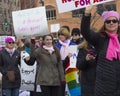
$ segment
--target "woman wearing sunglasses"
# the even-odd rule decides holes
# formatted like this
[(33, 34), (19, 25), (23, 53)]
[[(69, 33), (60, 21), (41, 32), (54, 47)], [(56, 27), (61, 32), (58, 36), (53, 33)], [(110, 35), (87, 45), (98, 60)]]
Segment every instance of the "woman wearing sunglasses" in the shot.
[(0, 52), (0, 71), (2, 74), (3, 75), (2, 80), (2, 96), (19, 96), (19, 92), (20, 84), (21, 80), (20, 71), (18, 67), (18, 66), (20, 63), (20, 56), (19, 52), (15, 49), (14, 39), (10, 37), (7, 37), (5, 40), (6, 47)]
[(92, 6), (88, 6), (90, 7), (86, 7), (85, 14), (82, 19), (81, 26), (81, 30), (82, 34), (88, 42), (95, 46), (97, 50), (98, 54), (97, 61), (96, 78), (95, 91), (95, 96), (120, 96), (120, 39), (119, 22), (119, 14), (115, 11), (107, 11), (103, 12), (102, 16), (103, 22), (103, 28), (101, 28), (100, 32), (96, 33), (97, 32), (90, 31), (90, 24), (91, 14)]

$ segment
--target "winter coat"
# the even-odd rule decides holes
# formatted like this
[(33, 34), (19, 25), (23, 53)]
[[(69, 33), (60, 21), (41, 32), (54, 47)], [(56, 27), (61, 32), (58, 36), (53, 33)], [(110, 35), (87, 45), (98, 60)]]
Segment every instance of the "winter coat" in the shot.
[(51, 54), (45, 49), (41, 46), (41, 47), (36, 49), (31, 56), (30, 60), (26, 62), (27, 64), (32, 65), (33, 65), (36, 60), (38, 65), (39, 64), (40, 66), (37, 74), (37, 78), (36, 83), (40, 85), (49, 86), (59, 86), (63, 80), (64, 82), (65, 80), (64, 72), (63, 68), (62, 61), (57, 59), (57, 57), (55, 53), (55, 51)]
[(80, 70), (80, 74), (79, 77), (80, 75), (79, 79), (81, 86), (81, 95), (84, 96), (94, 96), (94, 90), (95, 84), (96, 70), (96, 60), (94, 59), (95, 60), (86, 61), (86, 59), (85, 59), (87, 54), (89, 53), (84, 49), (80, 48), (82, 49), (79, 49), (78, 55), (77, 58), (76, 67)]
[[(1, 72), (3, 76), (2, 81), (2, 87), (3, 89), (14, 88), (19, 88), (20, 86), (21, 80), (20, 71), (18, 67), (18, 66), (20, 63), (20, 55), (18, 51), (16, 49), (14, 52), (12, 56), (10, 56), (10, 54), (5, 50), (7, 49), (3, 49), (0, 53), (0, 72)], [(15, 81), (11, 82), (10, 81), (8, 78), (7, 73), (7, 71), (14, 71), (15, 75)]]
[(84, 38), (90, 43), (95, 46), (98, 51), (97, 64), (96, 73), (96, 77), (95, 92), (95, 96), (120, 96), (120, 69), (119, 71), (120, 67), (120, 61), (117, 59), (113, 59), (115, 60), (111, 61), (107, 59), (106, 58), (106, 52), (108, 47), (109, 39), (109, 38), (105, 32), (103, 32), (104, 36), (105, 36), (104, 38), (99, 35), (98, 33), (93, 33), (95, 32), (90, 31), (90, 20), (91, 16), (83, 16), (82, 22), (81, 25), (81, 31)]

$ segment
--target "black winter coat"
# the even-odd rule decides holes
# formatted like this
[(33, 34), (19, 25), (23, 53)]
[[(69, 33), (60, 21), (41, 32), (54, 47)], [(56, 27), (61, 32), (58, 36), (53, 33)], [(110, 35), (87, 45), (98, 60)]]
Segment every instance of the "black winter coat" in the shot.
[(79, 80), (81, 85), (81, 92), (82, 96), (94, 96), (94, 90), (95, 84), (96, 70), (96, 60), (85, 61), (87, 60), (85, 59), (88, 52), (84, 49), (79, 49), (79, 53), (78, 53), (76, 66), (80, 71), (80, 76)]
[[(1, 72), (3, 76), (2, 81), (2, 88), (5, 89), (11, 88), (9, 89), (14, 88), (19, 88), (20, 86), (21, 80), (20, 71), (18, 67), (18, 66), (20, 63), (20, 56), (19, 52), (15, 50), (12, 56), (10, 56), (8, 52), (7, 53), (6, 49), (5, 49), (1, 51), (0, 54), (0, 72)], [(7, 71), (14, 71), (15, 73), (15, 80), (16, 81), (12, 82), (8, 80)]]
[[(120, 69), (119, 71), (120, 67), (120, 60), (116, 59), (115, 59), (112, 61), (111, 61), (107, 59), (106, 58), (106, 53), (109, 41), (109, 38), (106, 33), (105, 39), (104, 37), (103, 39), (98, 33), (93, 33), (95, 32), (90, 31), (90, 20), (91, 16), (83, 16), (82, 22), (81, 25), (81, 30), (82, 34), (88, 42), (95, 46), (99, 53), (99, 55), (97, 59), (96, 77), (95, 92), (95, 96), (120, 96)], [(105, 32), (104, 33), (105, 35)]]

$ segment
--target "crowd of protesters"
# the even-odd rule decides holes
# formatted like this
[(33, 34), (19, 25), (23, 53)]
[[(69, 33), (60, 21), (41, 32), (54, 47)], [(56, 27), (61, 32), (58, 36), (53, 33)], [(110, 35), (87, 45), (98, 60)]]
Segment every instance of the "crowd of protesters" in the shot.
[[(70, 28), (67, 26), (62, 26), (58, 31), (58, 38), (54, 43), (54, 39), (52, 35), (50, 34), (38, 37), (37, 43), (36, 41), (36, 37), (35, 36), (31, 36), (28, 40), (22, 39), (18, 39), (14, 40), (13, 38), (9, 36), (5, 38), (5, 47), (0, 46), (0, 71), (3, 75), (2, 80), (2, 92), (3, 96), (19, 96), (19, 93), (21, 81), (21, 77), (19, 67), (17, 67), (21, 65), (20, 59), (21, 59), (20, 51), (25, 51), (27, 52), (31, 55), (27, 57), (24, 60), (27, 64), (31, 66), (33, 65), (36, 60), (37, 64), (37, 71), (35, 79), (35, 87), (34, 91), (30, 91), (30, 96), (65, 96), (66, 86), (65, 72), (71, 57), (73, 55), (69, 50), (69, 46), (73, 45), (77, 45), (78, 47), (78, 54), (76, 60), (76, 68), (80, 71), (78, 72), (79, 78), (79, 80), (81, 88), (81, 94), (78, 95), (81, 96), (120, 96), (120, 63), (120, 46), (119, 41), (120, 43), (119, 22), (119, 18), (120, 18), (119, 14), (115, 11), (107, 11), (102, 14), (103, 22), (104, 24), (100, 31), (101, 32), (94, 32), (94, 31), (90, 29), (90, 23), (92, 6), (88, 6), (85, 10), (85, 13), (82, 18), (80, 30), (79, 28), (73, 28), (70, 32)], [(39, 93), (36, 92), (36, 85), (40, 85), (41, 89), (41, 92)]]

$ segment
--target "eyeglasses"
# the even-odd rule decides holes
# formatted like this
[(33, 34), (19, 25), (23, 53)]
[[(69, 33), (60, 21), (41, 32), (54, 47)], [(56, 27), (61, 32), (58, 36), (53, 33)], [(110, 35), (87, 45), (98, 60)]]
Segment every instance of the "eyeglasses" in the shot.
[(105, 22), (106, 24), (110, 24), (111, 22), (114, 23), (118, 23), (118, 20), (114, 19), (112, 20), (106, 20)]
[(8, 44), (14, 44), (14, 42), (8, 42)]

